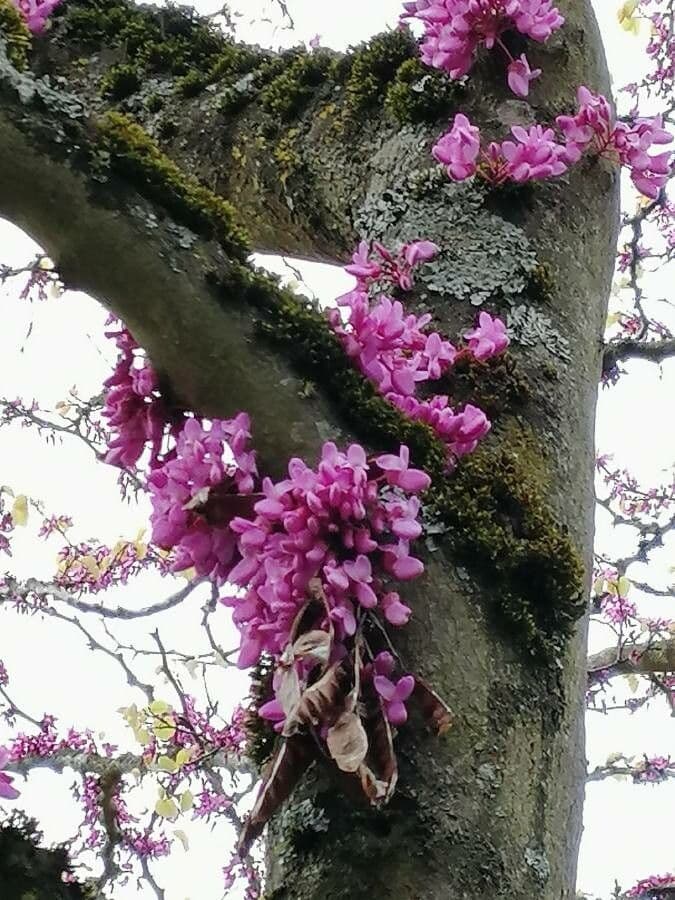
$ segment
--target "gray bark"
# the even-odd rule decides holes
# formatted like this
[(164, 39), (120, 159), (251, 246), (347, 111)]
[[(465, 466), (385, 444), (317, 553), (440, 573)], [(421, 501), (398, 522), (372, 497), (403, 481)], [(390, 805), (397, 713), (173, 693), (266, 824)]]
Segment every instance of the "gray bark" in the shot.
[[(452, 336), (469, 325), (479, 303), (508, 318), (514, 340), (511, 351), (529, 384), (528, 404), (502, 410), (487, 449), (536, 440), (536, 460), (523, 460), (542, 476), (548, 505), (583, 557), (588, 573), (592, 547), (593, 420), (601, 357), (601, 339), (616, 236), (618, 178), (602, 163), (584, 163), (563, 179), (524, 190), (493, 192), (436, 178), (428, 151), (444, 122), (398, 125), (384, 111), (381, 97), (358, 111), (356, 123), (338, 125), (346, 100), (339, 83), (324, 79), (292, 121), (281, 125), (255, 94), (242, 110), (218, 111), (231, 81), (189, 99), (172, 95), (172, 77), (159, 74), (124, 102), (127, 111), (155, 136), (166, 132), (166, 114), (147, 111), (149, 93), (169, 95), (177, 132), (163, 142), (165, 151), (184, 169), (235, 203), (255, 249), (337, 262), (361, 235), (393, 244), (413, 237), (434, 240), (442, 247), (441, 257), (422, 274), (414, 303), (432, 311), (442, 329)], [(398, 792), (387, 810), (372, 813), (348, 802), (319, 768), (311, 775), (271, 829), (269, 895), (276, 900), (360, 898), (559, 900), (574, 897), (584, 780), (583, 698), (585, 679), (585, 624), (560, 645), (555, 657), (532, 659), (494, 613), (501, 601), (500, 586), (483, 580), (480, 561), (460, 566), (450, 544), (429, 555), (426, 576), (408, 595), (415, 613), (401, 645), (405, 658), (451, 703), (456, 721), (446, 738), (429, 737), (417, 722), (399, 736), (401, 771)], [(235, 264), (220, 244), (193, 233), (137, 184), (107, 170), (105, 184), (81, 157), (81, 147), (95, 141), (90, 121), (109, 104), (99, 96), (100, 78), (123, 51), (102, 51), (75, 65), (80, 52), (61, 20), (37, 57), (36, 68), (53, 76), (49, 85), (0, 61), (0, 212), (34, 236), (54, 259), (68, 286), (84, 290), (124, 318), (177, 397), (204, 414), (226, 416), (244, 407), (253, 415), (255, 441), (269, 470), (278, 472), (292, 454), (314, 460), (325, 438), (369, 440), (334, 404), (329, 385), (318, 383), (310, 397), (286, 350), (262, 340), (254, 325), (258, 313), (242, 296), (222, 296)], [(568, 24), (544, 49), (536, 47), (530, 59), (545, 70), (529, 104), (507, 96), (500, 67), (489, 61), (478, 66), (456, 104), (495, 138), (517, 121), (548, 120), (571, 104), (578, 83), (608, 93), (608, 79), (600, 39), (588, 3), (561, 3)], [(295, 152), (290, 174), (278, 148), (283, 137)]]

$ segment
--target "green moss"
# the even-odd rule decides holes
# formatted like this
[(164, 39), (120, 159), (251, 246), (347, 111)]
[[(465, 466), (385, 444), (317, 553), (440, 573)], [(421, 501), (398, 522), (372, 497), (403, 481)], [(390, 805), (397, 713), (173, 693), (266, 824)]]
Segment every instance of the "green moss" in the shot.
[(397, 70), (394, 80), (387, 88), (385, 99), (385, 108), (392, 117), (402, 124), (434, 121), (449, 114), (457, 105), (459, 93), (462, 89), (444, 73), (431, 69), (423, 64), (419, 59), (407, 59)]
[(325, 80), (331, 65), (331, 55), (324, 51), (310, 54), (304, 53), (298, 56), (262, 89), (260, 97), (262, 106), (266, 111), (281, 121), (287, 121), (299, 115), (315, 94), (316, 90)]
[(529, 299), (541, 302), (545, 302), (549, 301), (553, 298), (555, 286), (555, 281), (551, 265), (548, 263), (539, 263), (534, 269), (530, 275), (526, 291), (526, 293)]
[(161, 203), (175, 216), (176, 220), (206, 237), (216, 239), (237, 258), (244, 259), (249, 249), (246, 233), (235, 222), (235, 211), (231, 204), (216, 195), (193, 178), (185, 175), (175, 163), (166, 156), (140, 126), (124, 115), (116, 112), (109, 112), (102, 117), (97, 126), (106, 150), (110, 153), (112, 165), (130, 179), (141, 193)]
[[(320, 385), (353, 432), (372, 447), (395, 449), (401, 442), (409, 445), (415, 464), (426, 471), (433, 481), (425, 500), (430, 517), (444, 524), (452, 552), (485, 584), (499, 621), (519, 640), (524, 652), (542, 657), (556, 652), (583, 611), (583, 564), (565, 528), (558, 523), (548, 503), (549, 490), (546, 463), (539, 444), (525, 425), (515, 424), (500, 429), (473, 454), (461, 460), (453, 474), (447, 474), (445, 448), (427, 426), (402, 416), (353, 368), (321, 312), (293, 294), (279, 290), (275, 282), (259, 273), (241, 270), (227, 292), (261, 309), (260, 332), (280, 348), (303, 376)], [(479, 402), (493, 395), (492, 410), (512, 413), (517, 405), (527, 402), (527, 388), (513, 364), (504, 360), (491, 366), (460, 366), (456, 383), (462, 383), (466, 401)], [(498, 380), (505, 376), (504, 395), (499, 399)]]
[(146, 103), (146, 107), (150, 113), (154, 113), (158, 112), (163, 108), (164, 104), (164, 100), (158, 93), (154, 93), (148, 97)]
[(138, 91), (141, 86), (141, 77), (137, 67), (130, 64), (119, 64), (111, 67), (106, 73), (101, 83), (101, 93), (106, 96), (115, 101), (120, 101), (130, 96)]
[(126, 0), (70, 0), (61, 9), (59, 15), (63, 19), (66, 38), (71, 42), (76, 41), (91, 50), (104, 48), (119, 48), (123, 50), (126, 62), (155, 71), (167, 71), (177, 75), (184, 75), (194, 69), (207, 72), (228, 42), (214, 24), (188, 7), (169, 6), (157, 11), (149, 7), (138, 7)]
[(558, 524), (548, 504), (548, 475), (540, 444), (526, 427), (513, 425), (502, 429), (473, 454), (463, 459), (454, 474), (432, 500), (438, 516), (449, 529), (448, 538), (454, 552), (493, 587), (496, 613), (531, 654), (542, 655), (556, 653), (584, 611), (583, 564), (565, 528)]
[(449, 376), (443, 379), (437, 388), (452, 397), (454, 402), (458, 404), (470, 402), (482, 409), (491, 420), (508, 413), (513, 414), (525, 408), (531, 394), (529, 384), (521, 372), (513, 355), (507, 353), (491, 358), (485, 362), (480, 362), (473, 357), (460, 355)]
[(366, 44), (352, 50), (345, 60), (339, 63), (335, 73), (338, 79), (344, 78), (345, 102), (345, 117), (351, 118), (383, 101), (388, 88), (394, 80), (398, 71), (406, 61), (416, 58), (417, 54), (416, 44), (409, 33), (397, 30), (375, 36)]
[(27, 55), (31, 45), (31, 36), (23, 18), (11, 0), (0, 0), (0, 38), (5, 42), (8, 59), (16, 69), (21, 70), (25, 69), (27, 65)]

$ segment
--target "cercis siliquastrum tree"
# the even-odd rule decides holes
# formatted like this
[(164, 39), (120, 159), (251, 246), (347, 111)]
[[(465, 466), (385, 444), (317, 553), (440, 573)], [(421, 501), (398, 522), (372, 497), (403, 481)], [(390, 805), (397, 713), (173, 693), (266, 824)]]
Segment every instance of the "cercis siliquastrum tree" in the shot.
[[(59, 734), (49, 718), (11, 744), (9, 767), (70, 766), (80, 770), (90, 845), (102, 845), (103, 883), (121, 877), (120, 862), (135, 858), (152, 884), (149, 860), (169, 851), (169, 840), (151, 827), (194, 806), (193, 782), (202, 783), (195, 815), (237, 818), (237, 787), (223, 773), (247, 772), (246, 744), (268, 757), (258, 797), (226, 877), (248, 876), (251, 896), (259, 889), (245, 852), (271, 816), (267, 879), (272, 896), (561, 897), (573, 894), (583, 784), (584, 603), (591, 552), (592, 423), (611, 258), (619, 162), (665, 220), (669, 136), (660, 118), (617, 120), (606, 99), (606, 72), (592, 14), (583, 4), (407, 2), (404, 17), (422, 24), (421, 54), (407, 30), (383, 35), (343, 56), (319, 49), (276, 55), (237, 45), (209, 24), (179, 10), (151, 11), (121, 1), (67, 0), (44, 28), (55, 4), (18, 4), (41, 47), (28, 62), (26, 32), (3, 0), (0, 112), (0, 210), (35, 236), (54, 260), (64, 284), (91, 292), (122, 320), (111, 333), (121, 352), (100, 412), (72, 397), (59, 425), (122, 469), (122, 486), (150, 491), (152, 542), (126, 541), (114, 548), (65, 542), (55, 583), (4, 581), (2, 598), (72, 622), (100, 650), (114, 656), (148, 703), (124, 711), (143, 752), (119, 757), (85, 733)], [(80, 622), (86, 613), (124, 619), (170, 609), (206, 578), (214, 587), (203, 625), (217, 654), (217, 602), (226, 580), (241, 590), (223, 593), (241, 635), (240, 665), (257, 665), (256, 709), (220, 726), (185, 693), (171, 666), (181, 658), (156, 636), (156, 653), (180, 703), (172, 707), (136, 677), (121, 646), (103, 646)], [(359, 239), (349, 270), (358, 284), (326, 314), (248, 266), (250, 248), (339, 261)], [(188, 588), (143, 609), (103, 609), (86, 597), (145, 568), (196, 573)], [(150, 830), (137, 830), (123, 800), (128, 774), (140, 768), (159, 775), (161, 793)], [(661, 657), (664, 676), (672, 667), (662, 622), (636, 652), (620, 630), (618, 655), (591, 673)], [(620, 571), (599, 574), (599, 602), (610, 619), (623, 591)], [(34, 405), (5, 403), (2, 417), (48, 430), (54, 426)], [(650, 782), (670, 774), (669, 760), (628, 764)], [(2, 519), (5, 534), (26, 516), (21, 496)], [(64, 517), (47, 517), (44, 534), (68, 532)], [(39, 288), (54, 277), (38, 262), (29, 270)]]

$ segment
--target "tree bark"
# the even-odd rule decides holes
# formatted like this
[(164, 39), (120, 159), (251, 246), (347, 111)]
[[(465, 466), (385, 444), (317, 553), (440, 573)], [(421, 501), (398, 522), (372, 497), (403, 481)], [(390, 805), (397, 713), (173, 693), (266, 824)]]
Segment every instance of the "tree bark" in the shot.
[[(532, 62), (545, 70), (528, 103), (512, 99), (503, 86), (503, 66), (490, 58), (477, 65), (466, 87), (442, 95), (440, 107), (403, 109), (415, 122), (394, 119), (414, 52), (408, 39), (390, 35), (344, 57), (329, 54), (315, 65), (301, 54), (276, 60), (258, 50), (192, 97), (178, 75), (138, 59), (135, 41), (110, 27), (98, 36), (91, 24), (102, 8), (95, 0), (69, 0), (50, 35), (37, 47), (32, 69), (18, 74), (0, 48), (0, 212), (32, 234), (55, 260), (68, 286), (89, 292), (126, 321), (177, 399), (204, 414), (226, 416), (244, 407), (253, 415), (255, 440), (268, 470), (277, 473), (292, 454), (314, 462), (324, 439), (359, 439), (378, 451), (395, 444), (395, 436), (360, 412), (331, 373), (283, 341), (287, 296), (274, 285), (251, 276), (234, 241), (190, 216), (168, 188), (158, 193), (152, 177), (100, 121), (113, 106), (140, 124), (179, 168), (233, 203), (254, 249), (338, 262), (361, 236), (392, 244), (417, 237), (441, 245), (441, 257), (422, 272), (411, 305), (432, 311), (440, 329), (453, 336), (468, 326), (480, 304), (507, 318), (513, 339), (511, 353), (528, 395), (515, 401), (494, 372), (493, 431), (484, 447), (443, 486), (460, 494), (448, 536), (428, 558), (423, 583), (405, 594), (415, 612), (400, 647), (412, 670), (423, 674), (454, 709), (454, 726), (444, 739), (427, 736), (420, 722), (401, 729), (399, 789), (389, 807), (377, 813), (353, 805), (317, 765), (273, 825), (269, 842), (268, 896), (277, 900), (360, 898), (559, 900), (574, 897), (584, 781), (583, 697), (586, 673), (584, 620), (571, 635), (556, 631), (559, 556), (571, 546), (590, 570), (593, 512), (593, 427), (605, 309), (616, 241), (618, 177), (605, 163), (585, 162), (556, 182), (500, 191), (448, 183), (430, 162), (430, 146), (454, 111), (466, 111), (490, 140), (518, 122), (547, 121), (572, 105), (577, 84), (608, 93), (608, 77), (598, 32), (588, 3), (562, 3), (567, 25), (545, 47), (532, 49)], [(177, 13), (142, 12), (162, 39), (176, 27)], [(490, 528), (525, 561), (494, 559)], [(142, 76), (125, 98), (119, 67), (132, 65)], [(570, 603), (589, 588), (587, 577), (569, 585)], [(196, 47), (200, 22), (183, 20), (183, 30)], [(130, 5), (114, 0), (113, 6), (130, 17)], [(480, 374), (478, 392), (488, 395)]]

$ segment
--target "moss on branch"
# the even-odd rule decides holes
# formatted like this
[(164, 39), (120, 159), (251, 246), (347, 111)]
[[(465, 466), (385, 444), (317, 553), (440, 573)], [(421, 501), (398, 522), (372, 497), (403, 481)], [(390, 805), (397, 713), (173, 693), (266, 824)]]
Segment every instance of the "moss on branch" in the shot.
[(124, 174), (140, 193), (166, 207), (179, 222), (207, 238), (218, 240), (225, 249), (239, 259), (244, 259), (249, 249), (246, 233), (236, 222), (235, 209), (231, 204), (202, 185), (195, 179), (184, 174), (180, 168), (165, 155), (141, 127), (121, 113), (108, 112), (99, 121), (98, 128), (101, 145), (109, 152), (113, 168)]
[(6, 45), (8, 58), (14, 67), (19, 70), (25, 69), (27, 64), (27, 55), (31, 45), (31, 36), (22, 16), (11, 0), (0, 0), (0, 40), (4, 41)]

